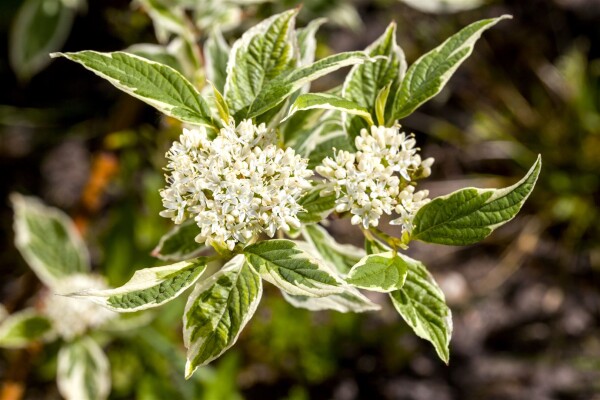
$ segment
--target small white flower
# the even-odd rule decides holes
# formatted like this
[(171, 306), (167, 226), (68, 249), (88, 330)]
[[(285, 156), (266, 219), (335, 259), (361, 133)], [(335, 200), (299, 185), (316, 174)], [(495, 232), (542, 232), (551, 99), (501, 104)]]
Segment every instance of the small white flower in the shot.
[(53, 325), (60, 337), (66, 340), (70, 340), (83, 334), (90, 329), (99, 326), (116, 317), (118, 314), (90, 301), (72, 298), (64, 295), (66, 294), (81, 291), (87, 289), (103, 289), (107, 288), (106, 283), (102, 277), (97, 275), (83, 274), (75, 274), (66, 277), (58, 282), (54, 288), (55, 293), (51, 292), (47, 292), (43, 305), (46, 315), (53, 321)]
[(189, 218), (193, 218), (201, 230), (196, 241), (219, 247), (226, 247), (232, 250), (237, 243), (246, 243), (258, 233), (265, 233), (272, 238), (278, 229), (287, 231), (293, 227), (300, 227), (300, 222), (296, 215), (303, 210), (297, 201), (311, 186), (308, 179), (313, 174), (307, 167), (308, 161), (295, 153), (291, 148), (281, 149), (276, 146), (275, 132), (266, 128), (265, 123), (255, 127), (251, 120), (245, 120), (236, 126), (232, 123), (221, 129), (214, 139), (210, 140), (204, 128), (184, 129), (179, 141), (174, 143), (166, 155), (169, 161), (167, 165), (167, 187), (161, 191), (165, 209), (160, 214), (178, 224)]
[(411, 231), (412, 227), (412, 220), (418, 208), (427, 202), (428, 191), (414, 192), (415, 179), (430, 176), (433, 159), (429, 158), (423, 161), (417, 153), (416, 142), (412, 136), (399, 132), (399, 126), (389, 128), (382, 126), (372, 126), (370, 132), (365, 129), (361, 130), (361, 134), (354, 140), (358, 152), (338, 151), (333, 158), (327, 157), (322, 161), (322, 165), (317, 167), (316, 171), (330, 182), (330, 187), (324, 192), (333, 192), (337, 195), (336, 212), (349, 211), (352, 215), (351, 224), (362, 224), (365, 229), (377, 225), (382, 214), (390, 215), (395, 212), (401, 216), (393, 222), (402, 225), (403, 230)]
[(421, 207), (431, 201), (426, 197), (430, 194), (427, 190), (423, 190), (416, 192), (414, 186), (407, 186), (400, 194), (398, 203), (395, 208), (396, 213), (400, 215), (400, 217), (394, 220), (390, 221), (390, 224), (395, 225), (401, 225), (403, 230), (410, 232), (413, 228), (413, 220), (416, 213)]

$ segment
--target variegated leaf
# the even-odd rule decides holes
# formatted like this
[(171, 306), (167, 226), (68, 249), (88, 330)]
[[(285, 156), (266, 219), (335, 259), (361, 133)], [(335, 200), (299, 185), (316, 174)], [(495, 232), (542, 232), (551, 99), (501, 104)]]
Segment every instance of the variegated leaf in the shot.
[(374, 291), (383, 292), (390, 292), (399, 289), (404, 285), (407, 274), (408, 268), (407, 264), (401, 256), (395, 252), (391, 251), (388, 252), (368, 255), (361, 259), (348, 273), (345, 281), (357, 287)]
[(342, 292), (341, 282), (318, 260), (298, 247), (293, 241), (282, 239), (274, 239), (260, 242), (246, 247), (244, 253), (249, 264), (266, 280), (292, 295), (300, 295), (312, 297), (319, 297)]
[(64, 343), (58, 354), (57, 382), (60, 393), (67, 400), (103, 400), (107, 398), (110, 392), (111, 382), (109, 361), (101, 348), (94, 340), (89, 337), (82, 337), (72, 342)]
[(347, 274), (355, 264), (357, 264), (365, 255), (365, 250), (349, 244), (340, 244), (328, 233), (326, 229), (316, 223), (315, 225), (305, 225), (303, 235), (308, 242), (315, 248), (318, 253), (325, 261), (330, 263), (339, 274)]
[(25, 347), (33, 342), (46, 340), (52, 336), (52, 322), (46, 317), (34, 309), (30, 308), (9, 315), (0, 321), (0, 347), (9, 348), (21, 348)]
[(208, 363), (221, 355), (235, 343), (242, 330), (254, 314), (262, 296), (262, 282), (260, 277), (247, 263), (243, 255), (238, 255), (226, 264), (223, 268), (208, 279), (198, 283), (189, 298), (185, 309), (183, 321), (184, 329), (184, 344), (187, 349), (186, 378), (190, 378), (197, 368)]
[(509, 187), (501, 189), (484, 189), (468, 188), (434, 199), (419, 209), (413, 221), (415, 227), (411, 234), (411, 239), (420, 240), (425, 242), (450, 245), (469, 245), (484, 239), (494, 230), (515, 217), (532, 191), (534, 187), (541, 169), (541, 155), (537, 160), (523, 179)]
[(119, 89), (154, 107), (161, 112), (183, 122), (198, 125), (214, 126), (208, 105), (193, 85), (177, 71), (170, 67), (135, 55), (122, 52), (104, 53), (92, 51), (82, 51), (75, 53), (53, 53), (51, 57), (63, 57), (76, 62), (108, 81)]
[(166, 266), (142, 269), (135, 272), (132, 278), (124, 285), (116, 289), (98, 290), (92, 289), (70, 294), (70, 296), (88, 299), (109, 309), (119, 312), (132, 312), (157, 307), (174, 299), (195, 283), (206, 269), (207, 263), (206, 257), (182, 262)]
[(156, 248), (152, 251), (152, 255), (162, 260), (169, 261), (182, 261), (191, 259), (199, 256), (204, 251), (208, 249), (205, 245), (200, 244), (195, 241), (195, 237), (199, 234), (199, 228), (193, 220), (186, 220), (181, 225), (177, 225), (161, 238)]
[(52, 287), (60, 278), (77, 273), (89, 271), (89, 255), (86, 247), (72, 220), (67, 215), (57, 208), (46, 206), (37, 198), (13, 194), (11, 199), (15, 214), (14, 222), (15, 238), (15, 244), (23, 257), (36, 274), (47, 286)]
[(420, 57), (408, 70), (394, 99), (392, 120), (401, 119), (409, 115), (422, 104), (439, 93), (457, 69), (468, 57), (472, 53), (476, 41), (481, 37), (482, 33), (504, 19), (512, 17), (505, 15), (500, 17), (478, 21), (468, 26), (449, 38), (441, 45)]

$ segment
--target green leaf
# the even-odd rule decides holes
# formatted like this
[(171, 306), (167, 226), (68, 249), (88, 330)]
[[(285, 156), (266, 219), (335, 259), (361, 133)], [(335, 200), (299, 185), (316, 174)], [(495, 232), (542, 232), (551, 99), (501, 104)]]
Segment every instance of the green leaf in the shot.
[(214, 96), (215, 104), (219, 114), (221, 121), (225, 122), (229, 122), (230, 118), (230, 112), (226, 101), (223, 96), (211, 81)]
[(354, 265), (358, 263), (365, 255), (364, 250), (355, 246), (348, 244), (340, 244), (321, 226), (317, 224), (313, 225), (305, 225), (303, 235), (308, 242), (313, 246), (322, 259), (331, 264), (335, 270), (342, 274), (348, 273)]
[(495, 229), (514, 218), (533, 189), (541, 169), (541, 155), (537, 160), (524, 178), (512, 186), (502, 189), (486, 189), (466, 188), (433, 200), (418, 210), (413, 222), (415, 226), (411, 234), (411, 239), (421, 240), (425, 242), (452, 245), (469, 245), (484, 239)]
[(326, 196), (321, 196), (321, 191), (323, 190), (323, 186), (317, 185), (301, 198), (298, 202), (305, 210), (297, 214), (298, 219), (305, 224), (317, 223), (323, 220), (332, 212), (335, 207), (335, 202), (336, 198), (334, 193)]
[(379, 311), (381, 307), (371, 301), (358, 290), (350, 286), (345, 286), (343, 292), (318, 298), (305, 296), (291, 295), (283, 291), (282, 292), (284, 299), (293, 306), (299, 308), (307, 309), (311, 311), (332, 310), (344, 313), (351, 312), (357, 313), (371, 311)]
[(273, 16), (263, 21), (244, 33), (241, 38), (234, 43), (231, 50), (227, 67), (227, 74), (224, 92), (227, 101), (233, 114), (237, 114), (240, 110), (249, 109), (265, 86), (276, 77), (294, 67), (296, 63), (294, 43), (294, 24), (298, 10), (294, 9)]
[(402, 289), (390, 293), (390, 297), (395, 308), (406, 322), (414, 331), (416, 335), (432, 343), (438, 355), (447, 364), (449, 360), (449, 344), (452, 333), (452, 318), (450, 309), (446, 305), (443, 293), (423, 264), (404, 255), (398, 254), (405, 262), (408, 268), (406, 279)]
[(309, 159), (308, 167), (312, 169), (321, 164), (324, 158), (329, 157), (333, 158), (335, 153), (342, 150), (352, 152), (356, 151), (347, 134), (341, 130), (323, 137), (320, 140), (308, 155)]
[(227, 64), (228, 62), (230, 49), (224, 38), (219, 30), (214, 30), (209, 36), (204, 46), (204, 51), (206, 74), (208, 80), (211, 81), (220, 92), (224, 91), (227, 74)]
[(326, 18), (317, 18), (319, 19), (312, 20), (306, 27), (297, 29), (296, 32), (297, 39), (300, 56), (300, 60), (299, 65), (308, 65), (314, 62), (316, 47), (317, 46), (316, 35), (317, 30), (326, 22)]
[(404, 285), (408, 269), (407, 264), (403, 258), (393, 251), (388, 252), (368, 255), (363, 258), (350, 270), (346, 279), (347, 282), (357, 287), (374, 291), (383, 292), (390, 292), (399, 289)]
[(137, 0), (152, 20), (156, 36), (159, 42), (163, 44), (167, 43), (172, 34), (175, 34), (182, 37), (189, 34), (186, 25), (186, 20), (185, 9), (179, 5), (159, 0)]
[(341, 284), (322, 262), (315, 259), (296, 245), (293, 241), (282, 239), (276, 239), (259, 242), (246, 247), (244, 253), (249, 264), (266, 280), (292, 295), (302, 295), (312, 297), (319, 297), (342, 292)]
[(389, 251), (390, 249), (383, 244), (378, 241), (372, 239), (366, 238), (365, 239), (365, 250), (368, 255), (381, 253)]
[[(316, 148), (318, 144), (333, 136), (344, 134), (341, 124), (341, 113), (330, 110), (326, 111), (313, 109), (308, 111), (297, 113), (285, 122), (296, 122), (297, 116), (306, 116), (308, 120), (303, 122), (304, 126), (300, 132), (296, 132), (294, 138), (290, 144), (298, 154), (308, 157), (311, 152)], [(321, 114), (318, 118), (315, 114), (309, 115), (316, 112)]]
[(289, 118), (298, 111), (304, 111), (312, 109), (322, 109), (335, 110), (358, 116), (364, 118), (369, 125), (373, 125), (373, 121), (369, 112), (366, 108), (362, 107), (356, 103), (338, 96), (322, 93), (307, 93), (299, 96), (292, 105), (285, 120)]
[(240, 111), (241, 115), (245, 115), (249, 118), (258, 116), (273, 108), (281, 103), (290, 95), (308, 83), (337, 70), (344, 67), (363, 63), (364, 61), (373, 61), (362, 52), (347, 52), (337, 54), (324, 58), (309, 65), (296, 68), (286, 73), (280, 75), (276, 78), (268, 82), (247, 109)]
[(50, 320), (33, 309), (29, 308), (10, 315), (0, 322), (0, 347), (9, 348), (23, 348), (35, 341), (42, 341), (48, 339), (52, 334), (52, 324)]
[(11, 194), (11, 200), (15, 214), (14, 224), (15, 236), (15, 245), (25, 260), (37, 275), (47, 286), (52, 287), (60, 278), (77, 273), (88, 272), (90, 268), (89, 263), (89, 255), (86, 247), (72, 220), (64, 213), (57, 208), (46, 206), (38, 199), (17, 194)]
[(207, 268), (207, 258), (199, 258), (195, 260), (186, 261), (166, 266), (142, 269), (135, 272), (132, 278), (124, 285), (116, 289), (98, 290), (92, 289), (70, 294), (69, 296), (82, 298), (90, 300), (111, 310), (119, 312), (132, 312), (157, 307), (174, 299), (195, 283)]
[(395, 97), (393, 109), (393, 120), (401, 119), (409, 115), (421, 105), (439, 93), (459, 66), (472, 53), (475, 43), (485, 31), (504, 19), (511, 18), (511, 16), (505, 15), (500, 17), (478, 21), (468, 26), (449, 38), (439, 46), (421, 57), (409, 68)]
[[(282, 291), (284, 299), (297, 308), (302, 308), (314, 311), (325, 310), (333, 310), (341, 312), (362, 312), (375, 310), (379, 310), (380, 306), (372, 302), (357, 289), (342, 282), (340, 293), (333, 294), (321, 297), (312, 297), (300, 295), (293, 295)], [(321, 258), (319, 252), (312, 243), (304, 241), (296, 240), (294, 243), (302, 250), (316, 258)], [(325, 262), (324, 266), (332, 275), (336, 274), (336, 268), (331, 262)]]
[[(375, 120), (376, 114), (376, 100), (380, 91), (388, 85), (393, 86), (394, 93), (406, 70), (406, 63), (403, 51), (396, 43), (396, 25), (393, 21), (378, 39), (364, 50), (371, 57), (384, 56), (371, 63), (365, 63), (353, 67), (346, 78), (343, 87), (342, 96), (367, 109)], [(365, 123), (357, 118), (350, 118), (346, 125), (351, 139), (357, 136), (362, 128), (368, 127)]]
[(198, 283), (189, 298), (185, 309), (183, 322), (184, 326), (184, 343), (187, 350), (186, 378), (190, 378), (194, 371), (200, 366), (205, 365), (218, 357), (234, 344), (242, 330), (255, 312), (262, 295), (262, 282), (260, 276), (247, 264), (243, 255), (238, 255), (226, 264), (223, 268), (208, 279)]
[(105, 354), (96, 342), (89, 337), (83, 337), (75, 341), (66, 343), (61, 348), (58, 354), (57, 381), (59, 391), (64, 398), (68, 400), (103, 400), (107, 398), (110, 392), (111, 385), (110, 370), (109, 362)]
[[(326, 18), (319, 18), (310, 22), (306, 27), (297, 29), (296, 32), (299, 54), (299, 60), (298, 65), (305, 66), (314, 62), (316, 49), (317, 46), (316, 35), (317, 30), (326, 22)], [(308, 83), (291, 96), (292, 101), (294, 101), (296, 96), (300, 94), (309, 92), (310, 88), (310, 83)]]
[(172, 68), (135, 55), (122, 52), (102, 53), (91, 51), (83, 51), (75, 53), (53, 53), (51, 57), (63, 57), (79, 63), (99, 76), (107, 80), (117, 88), (142, 101), (154, 107), (161, 112), (183, 122), (199, 125), (214, 126), (208, 105), (193, 85), (183, 76)]
[(186, 220), (182, 224), (177, 225), (161, 238), (157, 246), (152, 252), (153, 256), (166, 261), (182, 261), (191, 259), (199, 256), (204, 251), (209, 248), (204, 245), (200, 244), (195, 241), (195, 237), (199, 234), (199, 228), (193, 220)]
[(26, 0), (22, 4), (13, 22), (10, 34), (9, 52), (11, 66), (16, 75), (24, 82), (47, 66), (51, 61), (47, 53), (59, 50), (65, 42), (71, 29), (75, 15), (75, 10), (65, 5), (66, 2), (59, 0)]
[(375, 113), (378, 126), (384, 126), (386, 121), (386, 116), (385, 118), (387, 101), (391, 88), (391, 83), (380, 90), (376, 97), (375, 106)]

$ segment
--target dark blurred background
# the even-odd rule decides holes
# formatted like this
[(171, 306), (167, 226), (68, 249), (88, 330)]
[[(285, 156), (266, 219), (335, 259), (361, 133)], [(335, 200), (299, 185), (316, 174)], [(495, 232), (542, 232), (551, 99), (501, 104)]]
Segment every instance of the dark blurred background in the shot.
[[(340, 1), (306, 1), (301, 13), (305, 21), (327, 13), (332, 23), (320, 30), (318, 55), (363, 48), (379, 36), (393, 18), (398, 22), (398, 41), (410, 63), (472, 21), (508, 13), (514, 16), (484, 34), (470, 59), (461, 67), (441, 94), (401, 123), (406, 131), (415, 132), (423, 155), (436, 157), (432, 177), (424, 185), (436, 196), (467, 186), (502, 187), (517, 181), (541, 152), (544, 166), (536, 188), (520, 215), (477, 246), (457, 247), (415, 245), (408, 251), (428, 266), (444, 290), (455, 317), (449, 367), (438, 360), (429, 344), (415, 337), (382, 295), (383, 312), (356, 315), (298, 310), (285, 303), (271, 287), (236, 347), (214, 365), (201, 383), (200, 398), (297, 399), (403, 399), (426, 400), (467, 399), (600, 399), (600, 72), (600, 0), (489, 0), (472, 9), (449, 13), (430, 9), (426, 12), (394, 0), (342, 2), (346, 11), (336, 11)], [(15, 191), (40, 197), (70, 214), (85, 234), (96, 267), (114, 286), (125, 282), (136, 269), (160, 264), (148, 255), (170, 223), (157, 216), (161, 206), (158, 190), (163, 184), (164, 152), (180, 132), (174, 123), (75, 64), (57, 59), (34, 74), (24, 70), (16, 75), (9, 62), (10, 43), (20, 43), (11, 32), (21, 0), (0, 1), (0, 271), (0, 301), (10, 313), (31, 303), (40, 285), (14, 247), (8, 194)], [(156, 43), (150, 17), (126, 0), (90, 1), (86, 9), (74, 13), (62, 50), (116, 51), (137, 43)], [(181, 398), (170, 389), (156, 389), (142, 377), (151, 369), (123, 338), (107, 346), (113, 369), (113, 399)], [(26, 399), (55, 398), (52, 349), (25, 359), (9, 351), (0, 352), (0, 378), (19, 368)], [(238, 33), (262, 16), (295, 4), (292, 0), (253, 7)], [(361, 244), (359, 233), (338, 222), (329, 227), (339, 240)], [(180, 339), (178, 318), (166, 316), (160, 328), (177, 344)], [(332, 77), (313, 86), (316, 91), (340, 83)]]

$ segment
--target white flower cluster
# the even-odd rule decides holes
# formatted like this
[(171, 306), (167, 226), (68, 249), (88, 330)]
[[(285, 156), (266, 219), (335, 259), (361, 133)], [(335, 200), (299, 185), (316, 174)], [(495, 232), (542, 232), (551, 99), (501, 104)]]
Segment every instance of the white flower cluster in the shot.
[(244, 120), (236, 127), (233, 122), (221, 129), (215, 138), (210, 140), (204, 128), (184, 130), (179, 141), (174, 143), (166, 155), (169, 160), (166, 170), (171, 174), (166, 176), (168, 185), (161, 193), (165, 209), (160, 216), (171, 218), (177, 225), (187, 218), (193, 218), (201, 230), (195, 241), (232, 250), (237, 243), (246, 243), (256, 234), (263, 232), (272, 238), (278, 229), (288, 230), (301, 226), (296, 214), (304, 209), (296, 202), (311, 186), (307, 178), (313, 174), (307, 167), (308, 160), (298, 156), (291, 147), (284, 150), (277, 147), (275, 134), (263, 124), (256, 126), (249, 120)]
[(372, 126), (370, 133), (365, 128), (355, 140), (357, 152), (353, 153), (341, 150), (336, 153), (334, 159), (328, 157), (323, 160), (322, 165), (317, 167), (316, 171), (331, 183), (330, 191), (336, 193), (336, 212), (348, 211), (353, 215), (351, 221), (354, 225), (362, 224), (365, 229), (378, 225), (380, 217), (384, 214), (391, 215), (394, 211), (401, 216), (391, 224), (402, 225), (403, 230), (408, 231), (412, 230), (412, 220), (417, 210), (428, 201), (428, 191), (424, 190), (415, 192), (414, 180), (430, 176), (433, 158), (422, 160), (417, 151), (415, 138), (399, 132), (399, 126), (389, 128), (381, 126)]
[(70, 340), (84, 333), (91, 328), (97, 327), (116, 317), (118, 314), (90, 301), (73, 298), (64, 295), (88, 289), (103, 289), (107, 288), (106, 283), (102, 277), (97, 275), (83, 274), (73, 274), (59, 281), (53, 289), (56, 293), (48, 292), (43, 303), (45, 313), (53, 323), (54, 328), (60, 337), (66, 340)]

